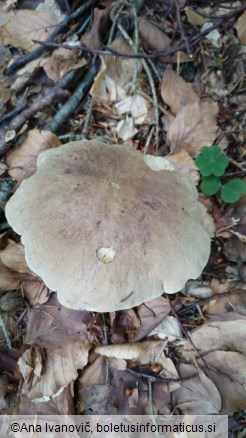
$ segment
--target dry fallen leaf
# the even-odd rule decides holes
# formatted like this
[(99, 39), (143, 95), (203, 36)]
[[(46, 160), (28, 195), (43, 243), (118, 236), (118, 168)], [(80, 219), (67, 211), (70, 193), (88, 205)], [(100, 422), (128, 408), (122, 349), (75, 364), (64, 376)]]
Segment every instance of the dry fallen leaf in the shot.
[(101, 44), (101, 32), (105, 29), (107, 22), (109, 10), (105, 8), (99, 9), (101, 8), (95, 8), (93, 14), (93, 20), (92, 24), (91, 29), (84, 34), (83, 35), (80, 40), (81, 45), (85, 45), (90, 48), (93, 49), (99, 49)]
[(57, 25), (57, 21), (54, 16), (46, 12), (36, 11), (37, 10), (22, 9), (14, 12), (14, 15), (8, 23), (3, 27), (2, 32), (3, 41), (4, 45), (11, 45), (15, 47), (25, 49), (23, 50), (31, 51), (40, 46), (32, 41), (34, 40), (45, 41), (53, 31), (56, 25)]
[(27, 265), (25, 258), (24, 252), (24, 248), (21, 244), (17, 243), (12, 240), (8, 239), (8, 245), (2, 250), (0, 250), (0, 258), (3, 264), (10, 269), (18, 273), (21, 273), (32, 274), (32, 272)]
[(161, 82), (161, 95), (163, 100), (170, 108), (172, 112), (176, 115), (182, 108), (188, 104), (191, 104), (195, 102), (199, 102), (199, 97), (193, 89), (191, 84), (186, 82), (183, 78), (174, 72), (171, 66), (168, 66), (166, 69)]
[(219, 392), (215, 385), (206, 375), (203, 371), (190, 364), (179, 364), (179, 373), (182, 378), (192, 375), (198, 372), (198, 376), (187, 380), (183, 381), (180, 387), (173, 394), (175, 402), (176, 408), (179, 408), (184, 414), (195, 415), (204, 415), (219, 414), (221, 409), (221, 397)]
[[(162, 31), (156, 26), (149, 21), (142, 17), (138, 17), (139, 34), (142, 44), (146, 51), (156, 51), (168, 49), (175, 48), (175, 45), (169, 37)], [(166, 56), (163, 58), (166, 62), (173, 63), (177, 63), (177, 59), (180, 63), (188, 61), (188, 57), (182, 50), (171, 56)]]
[(45, 304), (33, 307), (30, 311), (27, 323), (25, 342), (27, 344), (34, 345), (38, 345), (47, 349), (52, 350), (64, 347), (67, 343), (71, 344), (78, 341), (86, 341), (86, 335), (87, 331), (86, 326), (83, 322), (83, 315), (85, 312), (77, 310), (68, 309), (60, 304), (55, 293), (53, 293), (50, 298)]
[(199, 173), (196, 166), (195, 167), (194, 161), (191, 157), (186, 150), (181, 150), (173, 154), (166, 155), (166, 157), (165, 158), (175, 164), (182, 175), (186, 176), (188, 178), (196, 185), (198, 184), (200, 178)]
[[(231, 351), (215, 351), (207, 354), (204, 358), (209, 367), (203, 370), (207, 376), (213, 381), (220, 393), (222, 402), (222, 410), (228, 414), (232, 414), (238, 411), (246, 409), (246, 394), (245, 390), (246, 382), (246, 356), (237, 352)], [(199, 360), (200, 366), (203, 363)], [(235, 320), (235, 326), (237, 323)]]
[(137, 330), (135, 335), (131, 341), (131, 342), (135, 342), (139, 341), (149, 335), (149, 333), (157, 327), (167, 316), (170, 312), (170, 306), (169, 301), (163, 297), (159, 297), (155, 299), (150, 301), (149, 301), (142, 305), (138, 309), (138, 316), (140, 320), (140, 326)]
[(53, 133), (49, 131), (39, 131), (38, 129), (34, 129), (29, 131), (26, 139), (22, 145), (7, 155), (7, 163), (9, 167), (9, 174), (19, 182), (26, 178), (30, 177), (32, 175), (36, 172), (36, 164), (38, 155), (43, 151), (50, 148), (58, 147), (61, 143), (57, 136)]
[[(95, 101), (101, 101), (109, 103), (121, 100), (125, 98), (131, 82), (134, 73), (135, 67), (137, 61), (133, 59), (126, 59), (115, 56), (105, 56), (101, 57), (102, 62), (101, 66), (90, 92)], [(128, 54), (132, 54), (132, 50), (123, 37), (119, 37), (109, 46), (111, 49)], [(140, 63), (137, 64), (140, 68)]]
[(26, 263), (23, 246), (22, 245), (11, 240), (8, 240), (8, 244), (4, 249), (0, 251), (0, 291), (3, 292), (21, 288), (23, 294), (30, 304), (34, 305), (46, 302), (49, 296), (49, 291), (48, 289), (40, 278), (30, 270)]
[(208, 102), (197, 102), (187, 105), (180, 110), (175, 118), (170, 125), (167, 134), (167, 140), (170, 146), (170, 151), (173, 152), (182, 149), (186, 150), (189, 154), (193, 156), (198, 154), (202, 146), (211, 146), (213, 143), (216, 136), (217, 128), (217, 124), (216, 120), (218, 113), (218, 104), (215, 102), (212, 103)]
[(235, 25), (235, 27), (237, 31), (238, 36), (242, 44), (246, 44), (246, 11), (244, 11), (244, 12), (238, 19)]
[(88, 62), (83, 58), (78, 60), (76, 55), (76, 51), (71, 50), (63, 48), (59, 48), (53, 52), (51, 57), (43, 64), (43, 68), (49, 78), (53, 80), (55, 83), (61, 79), (67, 72), (73, 69), (79, 68), (84, 66)]
[[(237, 351), (245, 354), (246, 350), (245, 336), (246, 330), (246, 321), (242, 319), (243, 320), (231, 321), (216, 321), (204, 324), (192, 332), (190, 336), (192, 341), (202, 356), (216, 350), (226, 350)], [(194, 350), (189, 341), (187, 340), (182, 353), (185, 358), (188, 359), (198, 355)]]
[(148, 112), (148, 108), (146, 99), (142, 96), (138, 94), (134, 94), (136, 95), (129, 96), (117, 103), (115, 105), (116, 112), (120, 115), (125, 114), (131, 113), (135, 123), (138, 124), (142, 124), (144, 121), (146, 117)]
[(18, 362), (22, 375), (23, 373), (24, 381), (22, 388), (22, 394), (27, 396), (28, 399), (36, 402), (41, 401), (46, 401), (48, 397), (52, 397), (56, 396), (72, 382), (78, 377), (78, 369), (83, 369), (86, 365), (88, 361), (88, 352), (91, 345), (84, 341), (78, 341), (73, 343), (67, 344), (61, 348), (55, 349), (46, 354), (45, 350), (40, 347), (33, 347), (27, 350), (21, 357)]
[(185, 7), (185, 11), (187, 18), (187, 19), (189, 23), (197, 26), (201, 26), (205, 23), (205, 19), (198, 13), (189, 7)]
[(95, 352), (99, 354), (107, 357), (111, 357), (119, 359), (132, 360), (138, 360), (143, 364), (152, 363), (156, 363), (160, 357), (164, 347), (165, 343), (162, 341), (147, 341), (140, 343), (140, 342), (132, 344), (111, 345), (105, 346), (96, 347)]

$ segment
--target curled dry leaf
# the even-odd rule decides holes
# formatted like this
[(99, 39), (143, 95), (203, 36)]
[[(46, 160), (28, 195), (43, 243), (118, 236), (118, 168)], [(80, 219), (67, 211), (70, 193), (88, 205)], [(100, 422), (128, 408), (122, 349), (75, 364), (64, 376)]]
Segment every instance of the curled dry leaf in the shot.
[(161, 95), (163, 100), (170, 108), (173, 114), (177, 114), (182, 108), (188, 104), (191, 104), (195, 102), (199, 102), (199, 97), (193, 89), (191, 84), (186, 82), (183, 78), (174, 72), (171, 66), (168, 66), (166, 69), (162, 79), (161, 86)]
[(180, 110), (175, 118), (171, 123), (168, 130), (167, 137), (168, 142), (170, 145), (170, 151), (173, 152), (184, 148), (189, 154), (193, 156), (198, 154), (202, 145), (211, 146), (213, 143), (216, 136), (217, 126), (216, 118), (218, 114), (218, 104), (215, 102), (212, 103), (208, 102), (197, 102), (187, 105)]
[[(138, 361), (141, 365), (150, 364), (157, 364), (161, 365), (162, 369), (161, 375), (166, 377), (177, 378), (179, 377), (176, 369), (171, 359), (165, 356), (163, 351), (166, 344), (162, 341), (147, 341), (140, 343), (115, 345), (96, 347), (95, 352), (106, 357), (120, 359)], [(176, 389), (178, 383), (174, 382), (170, 384), (170, 390)]]
[(32, 175), (36, 172), (36, 164), (38, 155), (43, 151), (51, 148), (58, 147), (61, 143), (57, 136), (53, 133), (49, 131), (39, 131), (38, 129), (34, 129), (29, 131), (26, 139), (22, 145), (7, 155), (7, 163), (9, 167), (9, 174), (19, 182), (26, 178), (30, 177)]
[(112, 357), (117, 359), (134, 360), (139, 360), (142, 364), (153, 363), (157, 362), (162, 352), (165, 345), (163, 341), (146, 341), (146, 342), (130, 344), (104, 346), (96, 347), (95, 352), (101, 355), (108, 357)]
[[(138, 18), (139, 31), (139, 35), (143, 46), (146, 51), (156, 51), (163, 50), (171, 48), (175, 48), (175, 44), (173, 44), (171, 39), (163, 32), (159, 28), (153, 24), (148, 20), (147, 20), (142, 17)], [(188, 56), (184, 52), (180, 51), (172, 56), (166, 56), (163, 58), (166, 62), (173, 63), (177, 63), (177, 59), (180, 62), (188, 62)]]
[(9, 45), (26, 50), (29, 52), (40, 46), (32, 41), (34, 40), (43, 41), (47, 39), (54, 29), (57, 24), (57, 21), (54, 16), (48, 13), (34, 10), (23, 9), (15, 11), (14, 15), (11, 19), (3, 28), (2, 34), (3, 40), (3, 45)]

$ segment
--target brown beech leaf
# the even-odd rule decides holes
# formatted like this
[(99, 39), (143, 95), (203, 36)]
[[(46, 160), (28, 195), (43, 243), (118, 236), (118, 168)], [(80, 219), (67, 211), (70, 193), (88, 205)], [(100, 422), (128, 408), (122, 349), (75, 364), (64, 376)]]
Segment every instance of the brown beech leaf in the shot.
[(22, 9), (14, 12), (14, 15), (8, 23), (4, 26), (2, 31), (3, 41), (4, 45), (11, 45), (15, 47), (25, 49), (23, 50), (31, 51), (40, 46), (32, 41), (34, 40), (45, 41), (53, 31), (56, 25), (57, 25), (57, 21), (54, 16), (46, 12), (36, 11), (37, 10)]
[[(244, 410), (246, 406), (246, 394), (245, 390), (246, 382), (246, 356), (237, 352), (231, 351), (215, 351), (207, 354), (204, 358), (209, 367), (203, 370), (207, 376), (213, 381), (220, 393), (222, 401), (222, 410), (228, 414), (232, 414), (237, 411)], [(197, 361), (202, 367), (202, 360)]]
[[(15, 410), (14, 415), (34, 415), (38, 414), (44, 416), (51, 415), (54, 417), (51, 419), (55, 419), (54, 415), (74, 415), (74, 396), (73, 385), (68, 385), (60, 394), (53, 398), (48, 398), (47, 401), (42, 400), (39, 402), (34, 403), (30, 400), (23, 394), (18, 398), (18, 404)], [(50, 432), (49, 434), (49, 438), (54, 438), (58, 435), (56, 431), (53, 436)], [(60, 433), (58, 438), (65, 438), (64, 434)]]
[(55, 83), (59, 80), (69, 71), (73, 69), (79, 68), (85, 65), (87, 62), (83, 57), (81, 60), (77, 60), (76, 52), (68, 49), (63, 48), (59, 48), (53, 52), (51, 57), (44, 63), (43, 68), (49, 78), (51, 78)]
[[(163, 32), (157, 27), (148, 20), (147, 20), (142, 17), (138, 18), (139, 29), (139, 33), (142, 44), (146, 51), (155, 51), (164, 50), (170, 48), (175, 48), (175, 44), (173, 44), (170, 38)], [(182, 50), (171, 56), (166, 56), (162, 59), (165, 59), (165, 62), (173, 63), (177, 63), (177, 58), (181, 62), (188, 62), (188, 57)]]
[[(202, 356), (210, 352), (218, 350), (228, 350), (241, 352), (245, 354), (245, 344), (246, 322), (245, 320), (238, 319), (237, 321), (216, 321), (205, 324), (193, 331), (190, 336), (192, 341)], [(191, 358), (197, 355), (189, 341), (187, 340), (182, 353), (186, 359)]]
[(161, 86), (161, 95), (164, 101), (170, 108), (172, 112), (176, 115), (183, 107), (187, 105), (195, 102), (199, 102), (199, 97), (193, 89), (191, 84), (186, 82), (183, 78), (174, 72), (171, 66), (168, 66), (166, 69), (162, 79)]
[(238, 36), (242, 44), (246, 44), (246, 10), (238, 19), (235, 25), (235, 27), (237, 31)]
[(31, 305), (40, 304), (46, 302), (49, 296), (49, 291), (40, 277), (39, 277), (30, 270), (26, 263), (24, 252), (24, 247), (19, 243), (17, 243), (9, 239), (8, 244), (3, 250), (0, 250), (0, 292), (10, 291), (21, 287), (24, 296)]
[[(198, 376), (188, 380), (184, 381), (180, 387), (173, 394), (176, 406), (178, 408), (185, 414), (192, 415), (200, 415), (219, 414), (221, 409), (221, 396), (216, 386), (206, 375), (202, 370), (198, 370)], [(190, 364), (179, 364), (179, 373), (182, 378), (188, 377), (196, 373), (197, 371), (196, 367)]]
[(18, 362), (22, 375), (23, 373), (24, 381), (22, 388), (22, 394), (26, 395), (29, 400), (35, 400), (35, 402), (47, 401), (47, 398), (56, 396), (68, 386), (72, 382), (78, 377), (78, 369), (83, 369), (86, 365), (88, 361), (88, 352), (90, 347), (90, 343), (78, 341), (74, 343), (68, 343), (61, 348), (54, 349), (46, 354), (46, 351), (40, 347), (36, 346), (29, 349), (22, 355)]
[(9, 239), (8, 241), (8, 245), (2, 250), (0, 250), (0, 259), (5, 266), (14, 271), (18, 273), (21, 273), (32, 274), (32, 272), (29, 268), (26, 262), (24, 252), (24, 247), (19, 243), (17, 243)]
[(191, 104), (188, 104), (181, 109), (170, 125), (167, 134), (167, 140), (170, 145), (170, 151), (173, 152), (182, 149), (186, 150), (189, 154), (193, 156), (198, 154), (202, 146), (211, 146), (213, 143), (216, 136), (217, 126), (216, 118), (218, 114), (218, 104), (215, 102), (212, 103), (208, 102), (196, 102)]
[(43, 151), (50, 148), (58, 147), (61, 143), (57, 136), (53, 133), (49, 131), (39, 131), (38, 129), (34, 129), (29, 131), (26, 139), (23, 144), (12, 152), (7, 155), (7, 163), (9, 167), (9, 174), (19, 182), (26, 178), (30, 177), (32, 175), (36, 172), (36, 164), (38, 155)]
[(131, 342), (135, 342), (139, 341), (144, 338), (165, 319), (170, 312), (170, 305), (167, 299), (163, 297), (159, 297), (146, 303), (138, 307), (138, 316), (140, 320), (140, 327), (138, 327), (137, 331), (133, 339), (131, 339)]
[(30, 312), (27, 324), (25, 342), (26, 344), (37, 345), (44, 347), (49, 350), (53, 350), (57, 348), (61, 348), (68, 343), (71, 344), (78, 341), (82, 342), (86, 340), (86, 335), (87, 331), (86, 326), (83, 322), (83, 316), (85, 312), (66, 308), (60, 304), (55, 293), (51, 295), (51, 296), (48, 302), (42, 305), (33, 307)]
[(199, 178), (199, 173), (196, 166), (195, 165), (193, 160), (186, 150), (181, 150), (173, 154), (166, 155), (165, 158), (175, 164), (180, 172), (180, 173), (188, 178), (196, 185), (198, 184), (200, 177)]
[[(90, 92), (95, 101), (105, 102), (109, 103), (121, 100), (125, 98), (131, 82), (134, 73), (135, 67), (137, 61), (134, 59), (126, 59), (116, 56), (101, 56), (102, 61), (100, 69), (94, 80), (94, 83)], [(134, 53), (124, 38), (120, 37), (115, 39), (109, 47), (113, 50), (129, 54)], [(138, 63), (139, 69), (140, 67), (140, 63)]]
[(105, 8), (101, 9), (97, 8), (94, 9), (94, 14), (92, 26), (90, 30), (84, 34), (80, 40), (81, 44), (93, 49), (99, 49), (101, 44), (101, 34), (104, 30), (105, 29), (108, 17), (109, 10)]

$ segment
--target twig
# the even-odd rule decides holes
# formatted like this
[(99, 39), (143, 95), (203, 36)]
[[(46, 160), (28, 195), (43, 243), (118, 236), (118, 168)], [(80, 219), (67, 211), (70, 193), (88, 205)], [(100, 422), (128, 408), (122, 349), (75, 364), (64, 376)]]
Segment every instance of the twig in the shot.
[[(83, 14), (84, 12), (97, 3), (97, 0), (89, 0), (79, 7), (76, 11), (64, 18), (64, 20), (60, 23), (58, 25), (47, 39), (45, 43), (51, 43), (57, 35), (61, 33), (71, 22)], [(15, 72), (18, 69), (22, 67), (29, 62), (37, 58), (46, 50), (47, 46), (43, 46), (39, 47), (34, 50), (30, 53), (20, 58), (9, 66), (6, 71), (6, 75), (8, 76)]]
[(82, 131), (82, 138), (85, 138), (87, 136), (88, 128), (89, 123), (91, 118), (92, 112), (93, 102), (93, 98), (92, 96), (88, 96), (88, 105), (85, 118), (84, 121), (84, 125)]
[[(103, 50), (94, 49), (84, 46), (84, 45), (73, 47), (67, 44), (62, 44), (38, 41), (33, 39), (33, 41), (48, 48), (65, 48), (70, 50), (79, 49), (81, 52), (95, 54), (103, 56), (116, 56), (125, 58), (142, 59), (150, 59), (168, 56), (172, 56), (178, 52), (185, 49), (185, 41), (182, 42), (174, 48), (169, 48), (162, 50), (153, 51), (149, 53), (131, 53), (133, 54), (119, 52), (108, 47)], [(217, 18), (215, 23), (195, 36), (190, 38), (188, 42), (190, 47), (194, 46), (198, 44), (202, 38), (209, 34), (212, 30), (216, 29), (222, 24), (235, 17), (246, 10), (246, 5), (245, 5), (233, 10), (219, 18)]]
[(205, 366), (207, 366), (206, 362), (197, 349), (197, 348), (193, 342), (188, 332), (181, 322), (179, 317), (173, 304), (168, 295), (164, 291), (164, 294), (167, 299), (168, 300), (173, 313), (175, 316), (179, 324), (181, 330), (184, 335), (189, 341), (193, 347), (198, 356), (203, 362)]
[(11, 119), (22, 111), (26, 108), (26, 103), (22, 103), (17, 107), (5, 114), (0, 120), (0, 125), (1, 125), (6, 122), (10, 119)]
[[(153, 103), (155, 115), (156, 123), (155, 135), (156, 149), (158, 148), (159, 142), (159, 118), (158, 105), (158, 101), (154, 83), (150, 68), (149, 67), (145, 59), (142, 59), (142, 64), (145, 71), (148, 77), (149, 82), (151, 89), (153, 99)], [(118, 28), (121, 33), (126, 40), (132, 48), (135, 52), (136, 51), (136, 47), (134, 43), (128, 34), (123, 27), (119, 24), (118, 23)]]
[(6, 133), (10, 130), (16, 131), (29, 119), (40, 110), (56, 101), (56, 102), (68, 96), (69, 92), (65, 90), (58, 88), (54, 87), (54, 88), (47, 92), (45, 96), (39, 100), (35, 102), (27, 108), (12, 121), (8, 127), (8, 129), (3, 130), (0, 136), (0, 154), (5, 153), (9, 148), (9, 144), (5, 140)]
[(181, 17), (180, 10), (180, 6), (178, 0), (173, 0), (175, 4), (176, 8), (176, 12), (177, 20), (181, 35), (181, 37), (185, 44), (186, 50), (188, 54), (191, 58), (193, 58), (193, 54), (191, 52), (189, 45), (188, 39), (185, 33), (184, 28)]
[(182, 313), (186, 311), (186, 309), (190, 308), (191, 307), (196, 307), (196, 306), (205, 304), (205, 303), (218, 298), (222, 298), (236, 294), (245, 294), (245, 290), (240, 290), (234, 289), (230, 291), (217, 294), (207, 297), (202, 298), (198, 300), (194, 301), (184, 305), (184, 307), (179, 310), (179, 313)]
[(133, 374), (137, 375), (145, 380), (152, 382), (160, 381), (161, 382), (171, 383), (175, 382), (179, 383), (186, 380), (189, 380), (198, 376), (198, 373), (190, 375), (192, 376), (176, 378), (168, 377), (157, 375), (151, 372), (145, 372), (140, 369), (141, 370), (136, 370), (131, 368), (127, 366), (127, 371), (128, 371)]
[(169, 295), (164, 292), (165, 297), (168, 299), (170, 306), (180, 326), (181, 330), (185, 336), (189, 341), (193, 348), (197, 354), (199, 358), (204, 365), (205, 369), (207, 369), (206, 368), (216, 372), (219, 373), (219, 372), (228, 378), (232, 381), (231, 377), (226, 373), (222, 371), (217, 369), (216, 367), (210, 366), (209, 365), (202, 356), (193, 342), (188, 332), (181, 322), (179, 317), (173, 304), (171, 301)]
[(78, 105), (85, 95), (91, 85), (98, 70), (98, 65), (97, 67), (96, 62), (92, 62), (91, 66), (90, 66), (81, 82), (77, 87), (74, 92), (71, 96), (55, 115), (52, 121), (46, 124), (42, 129), (51, 131), (57, 133), (62, 125), (66, 122), (76, 109)]
[(6, 342), (8, 349), (11, 349), (12, 348), (12, 344), (10, 336), (3, 319), (0, 313), (0, 326), (2, 329)]
[(0, 133), (0, 154), (5, 153), (9, 147), (6, 143), (5, 139), (6, 133), (10, 130), (18, 129), (21, 125), (21, 123), (25, 123), (27, 119), (45, 106), (44, 103), (49, 105), (50, 103), (62, 93), (69, 93), (66, 91), (61, 90), (67, 87), (74, 79), (78, 75), (77, 70), (72, 70), (65, 74), (63, 78), (58, 81), (54, 88), (50, 89), (44, 97), (37, 103), (41, 106), (37, 106), (37, 104), (35, 101), (31, 106), (27, 108), (10, 123), (7, 129), (2, 127)]

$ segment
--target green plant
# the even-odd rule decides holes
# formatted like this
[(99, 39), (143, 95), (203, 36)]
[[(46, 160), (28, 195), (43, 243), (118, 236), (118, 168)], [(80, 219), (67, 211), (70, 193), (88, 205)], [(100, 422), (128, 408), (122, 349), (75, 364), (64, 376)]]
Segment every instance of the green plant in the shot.
[(211, 196), (215, 194), (220, 190), (220, 195), (223, 202), (228, 203), (233, 203), (239, 200), (241, 196), (246, 189), (246, 185), (243, 180), (239, 179), (234, 179), (222, 185), (220, 177), (224, 175), (226, 169), (229, 163), (229, 159), (223, 154), (221, 148), (215, 145), (210, 147), (205, 146), (201, 148), (200, 154), (195, 158), (195, 163), (199, 170), (201, 175), (201, 181), (200, 188), (203, 193), (207, 195)]

